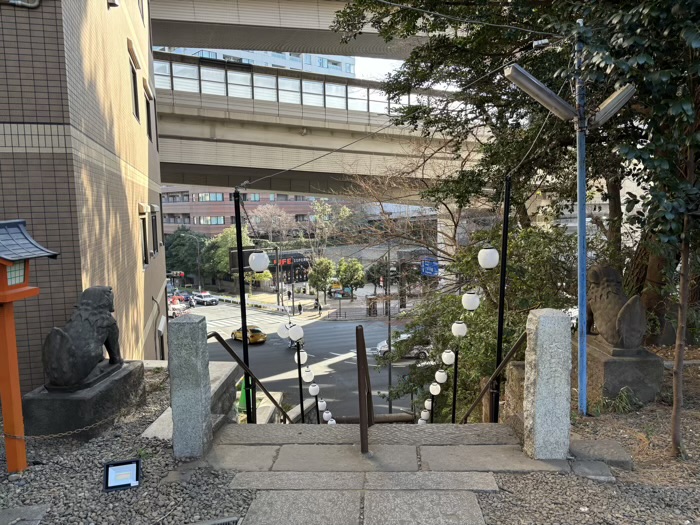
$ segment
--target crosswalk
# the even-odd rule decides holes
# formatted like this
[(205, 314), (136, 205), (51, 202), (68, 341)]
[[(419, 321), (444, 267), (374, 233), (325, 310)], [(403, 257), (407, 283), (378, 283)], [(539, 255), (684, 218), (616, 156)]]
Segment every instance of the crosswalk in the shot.
[[(240, 315), (240, 308), (236, 305), (220, 304), (217, 306), (197, 308), (189, 312), (200, 315), (204, 315), (207, 319), (207, 329), (224, 332), (232, 331), (239, 328), (241, 324)], [(286, 315), (277, 312), (261, 310), (250, 308), (247, 311), (247, 321), (248, 325), (255, 325), (268, 334), (276, 332), (280, 324), (284, 322), (288, 319)], [(292, 318), (293, 322), (303, 325), (313, 321), (313, 319), (298, 316)]]

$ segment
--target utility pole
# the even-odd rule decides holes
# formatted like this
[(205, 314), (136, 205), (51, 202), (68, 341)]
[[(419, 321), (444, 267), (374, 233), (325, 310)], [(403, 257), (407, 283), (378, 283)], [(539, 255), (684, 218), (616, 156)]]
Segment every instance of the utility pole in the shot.
[(389, 238), (387, 248), (387, 270), (385, 288), (385, 294), (388, 298), (388, 335), (387, 340), (389, 360), (388, 371), (388, 392), (389, 390), (388, 406), (389, 414), (393, 414), (393, 403), (390, 396), (390, 392), (392, 385), (392, 350), (391, 337), (392, 333), (391, 328), (391, 303), (390, 286), (391, 264), (391, 241)]

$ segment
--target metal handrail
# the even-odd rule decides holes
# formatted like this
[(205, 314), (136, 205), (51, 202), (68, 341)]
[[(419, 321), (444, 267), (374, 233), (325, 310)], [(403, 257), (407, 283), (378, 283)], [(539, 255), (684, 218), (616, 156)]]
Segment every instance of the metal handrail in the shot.
[(368, 442), (368, 428), (374, 424), (374, 411), (372, 397), (369, 371), (363, 327), (359, 324), (356, 329), (357, 364), (358, 378), (359, 413), (360, 431), (361, 453), (369, 453)]
[(467, 423), (468, 418), (486, 393), (491, 387), (491, 383), (496, 377), (502, 373), (508, 363), (521, 347), (526, 340), (527, 333), (523, 332), (517, 340), (511, 349), (486, 383), (476, 400), (475, 400), (459, 423), (463, 424)]
[[(290, 424), (293, 424), (293, 422), (288, 414), (274, 398), (261, 382), (239, 356), (235, 353), (233, 349), (219, 333), (214, 331), (207, 334), (207, 339), (213, 338), (217, 340), (238, 364), (253, 380), (260, 388), (267, 397), (282, 414), (283, 422)], [(254, 399), (252, 403), (256, 403)], [(303, 412), (303, 407), (301, 407), (301, 408)]]

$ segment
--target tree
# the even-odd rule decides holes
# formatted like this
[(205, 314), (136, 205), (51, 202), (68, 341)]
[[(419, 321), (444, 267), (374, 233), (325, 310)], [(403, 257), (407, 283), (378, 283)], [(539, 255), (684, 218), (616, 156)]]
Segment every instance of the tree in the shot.
[(257, 273), (258, 272), (245, 272), (245, 280), (250, 286), (251, 296), (253, 293), (253, 283), (256, 282), (260, 283), (272, 280), (273, 277), (271, 272), (269, 270), (265, 270), (265, 271)]
[[(231, 226), (215, 237), (210, 242), (207, 246), (205, 262), (207, 271), (217, 279), (222, 279), (230, 274), (230, 264), (229, 253), (231, 248), (236, 248), (237, 244), (236, 239), (236, 230), (235, 226)], [(248, 234), (247, 226), (242, 227), (242, 240), (244, 246), (252, 246), (253, 244)]]
[(173, 271), (181, 271), (188, 275), (196, 275), (198, 270), (197, 263), (198, 248), (196, 243), (199, 243), (199, 250), (202, 264), (204, 260), (202, 256), (206, 245), (209, 240), (203, 233), (195, 232), (184, 226), (180, 226), (174, 233), (167, 235), (164, 242), (166, 257), (166, 269), (168, 272)]
[[(343, 258), (338, 263), (337, 271), (338, 273), (338, 278), (343, 288), (350, 288), (353, 292), (362, 287), (365, 283), (365, 275), (364, 268), (358, 259), (352, 258), (347, 260)], [(354, 298), (354, 293), (351, 293), (351, 302)]]
[(294, 217), (279, 206), (270, 204), (266, 204), (258, 207), (250, 214), (258, 230), (267, 234), (268, 240), (272, 241), (273, 235), (278, 234), (281, 241), (285, 241), (296, 224)]
[(324, 304), (327, 304), (327, 291), (336, 272), (335, 264), (330, 259), (324, 258), (319, 258), (314, 262), (308, 275), (309, 285), (318, 291), (323, 290), (324, 296)]
[(329, 241), (332, 237), (340, 232), (344, 223), (348, 221), (352, 215), (351, 209), (344, 205), (336, 205), (332, 204), (326, 200), (315, 200), (312, 206), (313, 214), (310, 218), (308, 233), (310, 238), (311, 256), (312, 262), (325, 256), (325, 251)]

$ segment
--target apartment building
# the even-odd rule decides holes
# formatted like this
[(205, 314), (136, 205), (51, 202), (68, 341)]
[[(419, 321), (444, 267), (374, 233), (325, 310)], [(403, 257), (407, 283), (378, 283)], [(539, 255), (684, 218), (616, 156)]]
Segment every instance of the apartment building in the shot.
[(97, 285), (113, 286), (122, 355), (127, 359), (163, 358), (166, 346), (165, 258), (160, 207), (160, 172), (156, 125), (156, 107), (148, 1), (142, 0), (115, 2), (102, 1), (44, 0), (34, 9), (2, 3), (0, 12), (0, 220), (25, 219), (30, 233), (39, 243), (61, 254), (56, 260), (42, 259), (32, 261), (32, 283), (42, 289), (39, 297), (16, 303), (16, 321), (22, 391), (26, 392), (44, 383), (41, 350), (44, 339), (53, 326), (65, 326), (83, 289)]
[[(232, 189), (216, 187), (169, 185), (163, 187), (162, 201), (163, 209), (163, 228), (166, 235), (172, 233), (178, 228), (183, 225), (192, 230), (211, 236), (215, 236), (227, 228), (235, 224), (234, 202)], [(242, 205), (248, 216), (244, 214), (242, 218), (244, 225), (249, 217), (254, 229), (257, 223), (253, 212), (261, 206), (267, 204), (276, 205), (293, 217), (297, 226), (296, 230), (300, 232), (306, 229), (313, 214), (313, 203), (316, 197), (311, 196), (274, 193), (260, 193), (253, 190), (241, 193)]]

